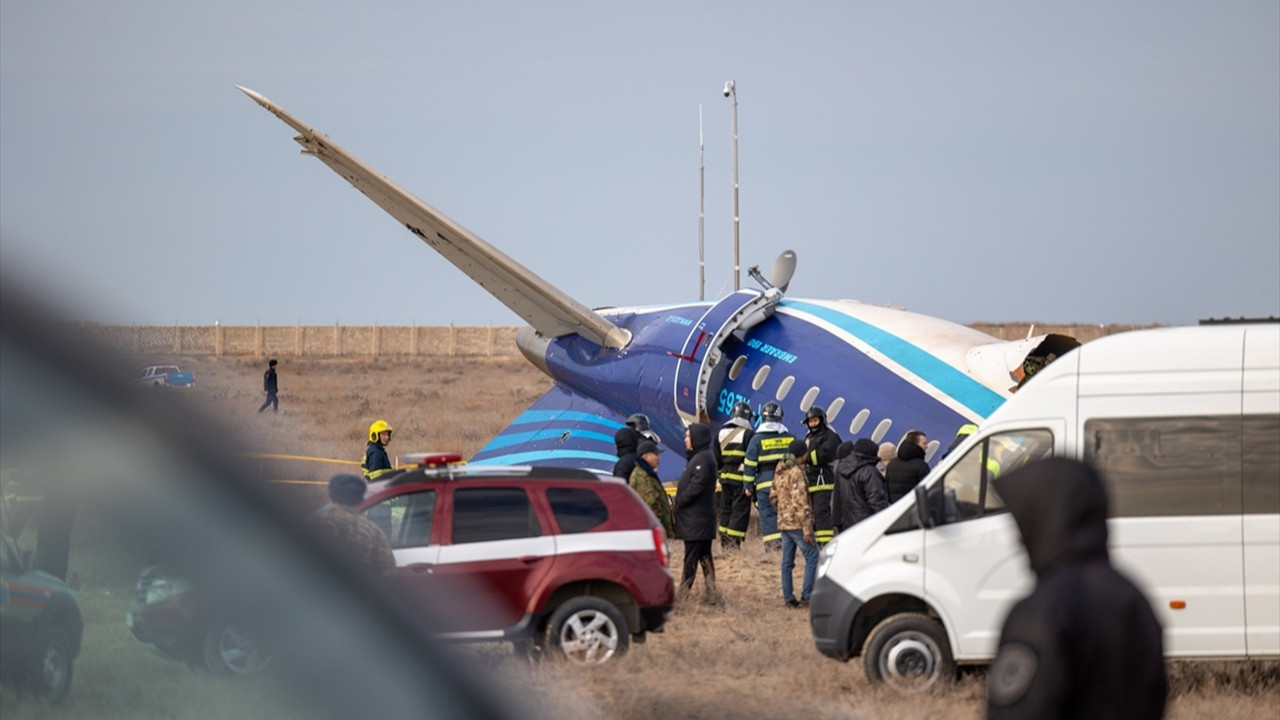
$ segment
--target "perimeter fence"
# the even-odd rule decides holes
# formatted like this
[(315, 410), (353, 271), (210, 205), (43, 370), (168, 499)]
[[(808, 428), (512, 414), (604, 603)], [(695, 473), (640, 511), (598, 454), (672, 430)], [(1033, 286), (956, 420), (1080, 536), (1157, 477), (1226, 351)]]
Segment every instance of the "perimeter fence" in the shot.
[[(515, 343), (517, 327), (469, 326), (183, 326), (134, 326), (87, 324), (76, 327), (91, 339), (126, 356), (196, 356), (260, 358), (270, 356), (315, 357), (408, 357), (456, 356), (511, 357), (520, 355)], [(1123, 324), (1095, 325), (1078, 324), (972, 323), (971, 327), (1005, 340), (1021, 339), (1029, 334), (1058, 333), (1072, 336), (1083, 342), (1114, 333), (1155, 326)]]

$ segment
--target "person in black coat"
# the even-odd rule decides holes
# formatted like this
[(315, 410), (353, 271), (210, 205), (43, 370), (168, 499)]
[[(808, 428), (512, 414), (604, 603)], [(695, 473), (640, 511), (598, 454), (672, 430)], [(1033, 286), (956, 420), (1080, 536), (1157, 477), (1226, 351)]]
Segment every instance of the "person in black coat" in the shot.
[(640, 435), (632, 428), (625, 425), (616, 432), (614, 437), (618, 459), (614, 466), (612, 474), (617, 477), (629, 480), (632, 471), (636, 464), (638, 445), (640, 441)]
[(717, 468), (711, 444), (712, 435), (709, 426), (695, 421), (685, 432), (685, 444), (688, 451), (688, 461), (679, 479), (673, 507), (675, 537), (684, 541), (684, 562), (680, 587), (682, 594), (687, 595), (692, 588), (698, 566), (702, 568), (705, 585), (705, 601), (713, 603), (719, 601), (715, 581), (715, 569), (711, 551), (712, 543), (717, 534), (717, 518), (715, 502), (715, 491)]
[(863, 437), (854, 443), (843, 443), (838, 452), (844, 454), (839, 458), (836, 486), (832, 499), (832, 514), (836, 533), (842, 532), (858, 522), (883, 509), (888, 505), (882, 477), (877, 469), (878, 459), (878, 447), (875, 442)]
[(917, 430), (911, 430), (904, 437), (898, 447), (897, 456), (886, 466), (885, 483), (888, 503), (891, 504), (903, 496), (911, 493), (916, 485), (927, 475), (930, 469), (925, 459), (927, 440), (925, 433)]
[(1145, 595), (1111, 565), (1107, 548), (1107, 499), (1102, 480), (1089, 465), (1062, 458), (1052, 458), (1027, 465), (995, 480), (995, 488), (1015, 519), (1037, 580), (1034, 591), (1014, 606), (1005, 620), (995, 661), (988, 672), (987, 717), (991, 720), (1010, 718), (1154, 719), (1162, 716), (1168, 696), (1161, 627)]

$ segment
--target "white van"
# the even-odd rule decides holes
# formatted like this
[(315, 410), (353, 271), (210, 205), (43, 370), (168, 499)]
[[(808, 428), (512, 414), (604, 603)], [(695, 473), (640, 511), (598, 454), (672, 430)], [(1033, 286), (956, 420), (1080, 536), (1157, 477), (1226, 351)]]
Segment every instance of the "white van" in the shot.
[(842, 661), (861, 654), (868, 678), (913, 691), (953, 675), (957, 664), (987, 664), (993, 659), (1004, 619), (1012, 604), (1032, 591), (1034, 580), (1015, 523), (992, 488), (992, 478), (1036, 459), (1060, 455), (1092, 463), (1105, 478), (1110, 502), (1109, 532), (1112, 561), (1145, 591), (1164, 629), (1166, 654), (1171, 658), (1230, 659), (1280, 656), (1280, 323), (1254, 323), (1146, 330), (1101, 338), (1072, 351), (1042, 370), (940, 462), (911, 494), (838, 536), (824, 548), (811, 604), (811, 627), (818, 650)]

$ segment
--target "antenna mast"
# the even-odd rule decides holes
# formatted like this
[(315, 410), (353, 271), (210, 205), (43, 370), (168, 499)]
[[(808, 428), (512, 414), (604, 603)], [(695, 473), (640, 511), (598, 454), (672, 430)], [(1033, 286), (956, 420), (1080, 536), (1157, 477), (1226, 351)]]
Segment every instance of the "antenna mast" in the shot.
[(703, 125), (703, 114), (702, 105), (699, 104), (699, 141), (700, 163), (699, 171), (700, 187), (699, 232), (699, 272), (700, 280), (699, 301), (705, 300), (705, 171)]

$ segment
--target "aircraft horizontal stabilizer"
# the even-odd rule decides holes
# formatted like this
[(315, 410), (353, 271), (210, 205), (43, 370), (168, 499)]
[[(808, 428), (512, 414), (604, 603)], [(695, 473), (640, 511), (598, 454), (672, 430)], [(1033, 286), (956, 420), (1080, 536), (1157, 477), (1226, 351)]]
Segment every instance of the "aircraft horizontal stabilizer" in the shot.
[(630, 333), (569, 296), (442, 213), (413, 195), (319, 132), (258, 93), (243, 87), (236, 87), (299, 133), (295, 139), (304, 149), (304, 153), (318, 158), (494, 296), (540, 333), (553, 338), (575, 333), (605, 347), (622, 348), (630, 342)]
[(602, 403), (574, 392), (563, 385), (555, 384), (471, 459), (470, 464), (486, 464), (551, 465), (565, 467), (584, 467), (609, 472), (617, 460), (614, 434), (623, 424), (623, 417)]

